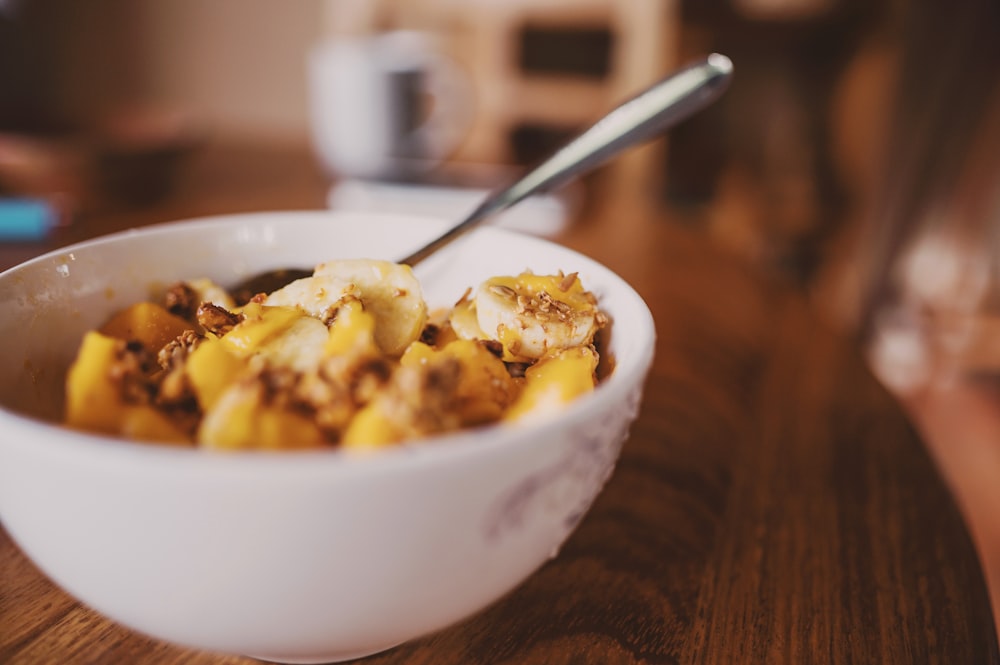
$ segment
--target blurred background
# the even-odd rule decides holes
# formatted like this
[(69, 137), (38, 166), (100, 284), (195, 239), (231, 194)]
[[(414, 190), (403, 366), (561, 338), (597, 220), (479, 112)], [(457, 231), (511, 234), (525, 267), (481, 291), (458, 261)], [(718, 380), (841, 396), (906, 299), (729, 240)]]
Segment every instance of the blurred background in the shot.
[[(672, 208), (685, 223), (701, 225), (723, 245), (751, 261), (801, 283), (812, 283), (819, 275), (856, 200), (866, 196), (887, 96), (887, 71), (898, 10), (889, 0), (471, 0), (303, 0), (293, 3), (264, 0), (173, 1), (135, 0), (2, 0), (0, 16), (0, 190), (10, 194), (55, 192), (76, 212), (113, 203), (141, 206), (163, 200), (196, 155), (218, 144), (303, 147), (314, 152), (322, 172), (334, 178), (472, 185), (495, 182), (504, 169), (532, 163), (615, 104), (675, 67), (715, 49), (733, 58), (739, 75), (724, 102), (671, 133), (669, 140), (628, 156), (589, 180), (573, 201), (615, 188)], [(413, 52), (399, 54), (412, 71), (397, 62), (337, 84), (349, 61), (315, 63), (331, 42), (372, 49), (373, 37), (403, 31), (421, 36), (424, 48), (448, 59), (465, 80), (444, 93), (416, 79), (440, 76), (434, 65), (417, 66)], [(378, 135), (404, 131), (372, 126), (378, 75), (394, 79), (391, 103), (410, 117), (391, 122), (417, 124), (427, 115), (451, 127), (452, 136), (423, 137), (424, 146), (383, 146)], [(322, 126), (346, 118), (354, 136), (336, 137)], [(366, 163), (364, 158), (397, 150), (394, 164)], [(337, 154), (337, 140), (354, 144)]]
[[(701, 229), (726, 250), (813, 295), (834, 321), (856, 330), (861, 326), (859, 231), (886, 197), (884, 156), (899, 118), (893, 103), (906, 78), (897, 75), (902, 60), (953, 59), (967, 76), (911, 76), (936, 98), (944, 96), (970, 108), (968, 126), (982, 105), (971, 81), (995, 78), (995, 48), (981, 64), (964, 67), (962, 30), (996, 31), (995, 12), (986, 0), (953, 3), (892, 0), (302, 0), (292, 3), (275, 0), (89, 0), (0, 0), (0, 197), (38, 199), (50, 206), (49, 217), (22, 232), (26, 238), (59, 223), (87, 224), (88, 216), (162, 206), (177, 197), (231, 188), (230, 205), (239, 199), (237, 180), (215, 168), (212, 185), (196, 182), (227, 152), (242, 169), (257, 169), (249, 187), (276, 206), (289, 205), (296, 187), (329, 185), (329, 195), (315, 205), (388, 205), (451, 214), (511, 172), (535, 161), (629, 95), (683, 63), (712, 51), (725, 52), (736, 64), (735, 82), (721, 103), (669, 133), (668, 138), (618, 160), (567, 192), (527, 210), (521, 225), (557, 231), (594, 200), (617, 196), (664, 209), (670, 222)], [(925, 131), (949, 120), (946, 112), (929, 108)], [(923, 159), (936, 163), (937, 144), (926, 144)], [(941, 145), (963, 145), (962, 128)]]

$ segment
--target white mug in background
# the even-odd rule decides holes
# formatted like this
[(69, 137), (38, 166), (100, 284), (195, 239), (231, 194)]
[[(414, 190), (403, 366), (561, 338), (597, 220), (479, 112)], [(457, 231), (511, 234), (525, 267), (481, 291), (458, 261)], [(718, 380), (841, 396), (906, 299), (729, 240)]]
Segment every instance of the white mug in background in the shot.
[(414, 176), (442, 162), (458, 146), (471, 122), (472, 86), (457, 64), (436, 50), (428, 35), (411, 31), (395, 31), (368, 36), (333, 38), (316, 46), (310, 53), (308, 67), (311, 125), (315, 148), (324, 166), (334, 175), (361, 178), (388, 178)]

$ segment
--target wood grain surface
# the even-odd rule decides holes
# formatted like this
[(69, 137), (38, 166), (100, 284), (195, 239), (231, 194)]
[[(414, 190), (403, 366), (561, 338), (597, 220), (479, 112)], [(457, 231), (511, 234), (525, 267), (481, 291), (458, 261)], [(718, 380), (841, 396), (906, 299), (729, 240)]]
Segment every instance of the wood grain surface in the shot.
[[(640, 414), (611, 481), (560, 554), (509, 595), (461, 624), (362, 661), (369, 664), (828, 663), (1000, 663), (992, 615), (976, 554), (958, 511), (919, 439), (897, 405), (871, 376), (853, 344), (824, 327), (797, 294), (765, 279), (714, 248), (704, 237), (673, 223), (663, 211), (636, 210), (608, 202), (596, 205), (559, 240), (600, 260), (629, 280), (650, 304), (658, 329), (656, 356)], [(149, 639), (100, 617), (53, 586), (0, 530), (0, 663), (107, 663), (194, 664), (251, 663), (249, 659), (198, 652)], [(138, 214), (103, 212), (51, 242), (59, 243), (132, 225), (231, 210), (320, 207), (325, 189), (305, 153), (285, 158), (262, 154), (223, 153), (201, 160), (173, 202)], [(0, 250), (2, 268), (47, 248), (36, 246)]]

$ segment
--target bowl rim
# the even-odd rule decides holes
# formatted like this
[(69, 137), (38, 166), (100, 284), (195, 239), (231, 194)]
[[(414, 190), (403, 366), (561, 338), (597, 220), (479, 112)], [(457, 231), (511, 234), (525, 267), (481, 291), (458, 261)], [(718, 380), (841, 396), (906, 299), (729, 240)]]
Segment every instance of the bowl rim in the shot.
[[(627, 405), (631, 390), (642, 390), (652, 364), (656, 338), (655, 324), (648, 306), (636, 290), (615, 272), (598, 261), (578, 251), (544, 238), (494, 226), (477, 229), (475, 233), (521, 238), (535, 244), (551, 246), (572, 254), (608, 274), (635, 303), (639, 319), (629, 323), (636, 331), (640, 347), (629, 363), (620, 365), (591, 392), (578, 398), (556, 413), (525, 423), (511, 424), (497, 423), (411, 440), (394, 445), (362, 450), (349, 450), (339, 447), (318, 450), (234, 451), (213, 451), (194, 447), (146, 444), (124, 438), (72, 429), (62, 424), (17, 412), (0, 403), (0, 430), (16, 431), (21, 435), (0, 438), (0, 446), (37, 446), (43, 442), (47, 452), (94, 459), (96, 453), (124, 460), (147, 460), (166, 465), (196, 465), (200, 468), (247, 469), (265, 465), (276, 472), (280, 469), (307, 469), (328, 470), (330, 466), (361, 469), (419, 463), (433, 464), (442, 458), (461, 458), (512, 445), (519, 440), (544, 440), (545, 436), (582, 420), (605, 404)], [(228, 225), (280, 216), (282, 223), (343, 214), (399, 220), (443, 229), (447, 220), (425, 216), (321, 209), (317, 210), (261, 211), (201, 216), (124, 229), (53, 249), (0, 272), (0, 284), (32, 266), (75, 252), (124, 241), (139, 236), (152, 236), (205, 226)]]

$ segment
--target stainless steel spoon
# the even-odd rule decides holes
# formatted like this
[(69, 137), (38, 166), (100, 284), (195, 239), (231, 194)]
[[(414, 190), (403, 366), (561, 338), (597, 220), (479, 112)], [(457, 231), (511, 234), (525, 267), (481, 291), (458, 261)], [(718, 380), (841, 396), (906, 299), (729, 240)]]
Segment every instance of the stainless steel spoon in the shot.
[[(711, 54), (701, 61), (690, 64), (653, 85), (614, 109), (543, 162), (513, 183), (492, 193), (463, 219), (440, 236), (398, 262), (413, 266), (499, 213), (535, 193), (561, 185), (607, 161), (625, 149), (658, 136), (670, 127), (689, 117), (718, 98), (728, 86), (734, 68), (729, 58), (720, 54)], [(297, 278), (310, 275), (311, 271), (296, 269), (286, 269), (256, 276), (233, 289), (236, 294), (241, 290), (251, 293), (269, 292)]]
[(494, 192), (462, 220), (442, 235), (399, 261), (413, 266), (490, 218), (540, 190), (554, 188), (600, 165), (627, 148), (655, 137), (714, 101), (727, 87), (733, 67), (728, 57), (713, 53), (702, 61), (690, 65), (653, 85), (613, 110), (542, 163), (510, 185)]

